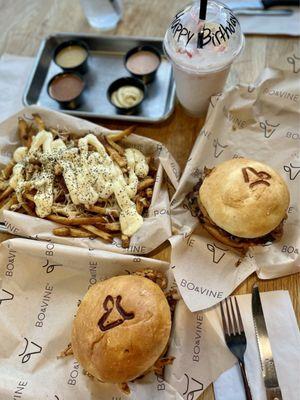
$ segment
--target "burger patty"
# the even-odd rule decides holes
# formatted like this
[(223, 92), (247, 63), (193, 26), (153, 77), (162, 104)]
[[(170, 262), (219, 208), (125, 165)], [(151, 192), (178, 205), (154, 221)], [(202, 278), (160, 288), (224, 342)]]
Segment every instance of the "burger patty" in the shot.
[(283, 233), (283, 224), (286, 217), (284, 218), (276, 228), (266, 235), (255, 238), (244, 238), (233, 235), (216, 225), (210, 218), (204, 206), (200, 203), (199, 196), (199, 190), (202, 184), (205, 177), (209, 175), (212, 170), (205, 168), (203, 176), (199, 181), (194, 187), (193, 190), (187, 197), (192, 215), (198, 217), (200, 222), (204, 228), (210, 228), (218, 231), (218, 234), (227, 239), (236, 247), (241, 248), (247, 250), (250, 246), (259, 245), (263, 245), (272, 242), (281, 238)]

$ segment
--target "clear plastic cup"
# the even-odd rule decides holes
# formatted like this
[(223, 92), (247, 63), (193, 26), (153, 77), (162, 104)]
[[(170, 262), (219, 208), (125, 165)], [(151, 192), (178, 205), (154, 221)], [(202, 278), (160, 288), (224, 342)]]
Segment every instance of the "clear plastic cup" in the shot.
[(81, 5), (85, 15), (89, 23), (93, 28), (98, 29), (102, 31), (108, 31), (114, 29), (122, 18), (123, 8), (123, 4), (122, 0), (80, 0)]
[(165, 35), (164, 42), (165, 53), (172, 62), (178, 100), (189, 113), (196, 116), (201, 116), (205, 114), (208, 108), (211, 96), (220, 93), (225, 85), (232, 62), (240, 53), (244, 46), (244, 37), (238, 20), (231, 10), (223, 4), (214, 0), (208, 0), (206, 17), (205, 21), (199, 19), (199, 1), (188, 6), (176, 14)]

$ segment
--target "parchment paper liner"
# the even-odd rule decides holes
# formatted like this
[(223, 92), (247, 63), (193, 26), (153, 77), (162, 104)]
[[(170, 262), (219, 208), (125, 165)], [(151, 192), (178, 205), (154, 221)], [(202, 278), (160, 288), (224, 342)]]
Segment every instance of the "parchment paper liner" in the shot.
[[(121, 242), (117, 237), (111, 244), (99, 239), (93, 240), (86, 238), (68, 238), (53, 236), (52, 231), (54, 227), (60, 226), (49, 221), (9, 211), (4, 211), (3, 216), (7, 229), (15, 235), (45, 240), (51, 239), (57, 243), (69, 244), (89, 248), (94, 248), (130, 254), (144, 254), (148, 253), (156, 248), (171, 236), (171, 227), (168, 190), (166, 179), (170, 180), (175, 187), (180, 174), (178, 165), (165, 146), (154, 140), (133, 134), (122, 141), (127, 146), (136, 147), (147, 155), (154, 156), (159, 162), (158, 170), (148, 217), (144, 219), (144, 224), (136, 234), (131, 238), (130, 247), (126, 249), (121, 248)], [(84, 120), (50, 110), (31, 106), (24, 109), (0, 124), (0, 166), (6, 165), (11, 158), (14, 149), (18, 146), (17, 127), (18, 116), (31, 119), (31, 113), (39, 113), (48, 126), (67, 129), (76, 135), (82, 135), (88, 133), (93, 133), (100, 136), (113, 132), (103, 127)]]

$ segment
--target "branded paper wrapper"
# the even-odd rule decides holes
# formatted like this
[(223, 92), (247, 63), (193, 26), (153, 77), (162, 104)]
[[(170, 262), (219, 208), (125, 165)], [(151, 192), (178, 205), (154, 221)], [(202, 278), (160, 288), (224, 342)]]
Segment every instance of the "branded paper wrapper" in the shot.
[[(165, 368), (164, 380), (151, 373), (130, 384), (131, 396), (124, 395), (116, 386), (101, 383), (84, 375), (82, 369), (73, 356), (57, 359), (57, 355), (70, 343), (71, 327), (79, 302), (90, 286), (101, 280), (147, 268), (167, 273), (169, 289), (176, 287), (172, 271), (168, 263), (144, 257), (107, 252), (102, 250), (91, 250), (44, 241), (15, 238), (2, 243), (0, 249), (0, 399), (45, 400), (181, 400), (196, 400), (209, 384), (215, 381), (222, 373), (222, 378), (218, 382), (218, 393), (227, 394), (221, 388), (235, 361), (224, 341), (219, 305), (207, 310), (192, 313), (181, 299), (176, 306), (168, 354), (176, 357), (172, 365)], [(296, 320), (288, 293), (283, 291), (262, 293), (262, 302), (280, 384), (284, 395), (291, 400), (298, 381), (298, 367), (300, 354), (299, 333)], [(254, 400), (263, 400), (264, 391), (251, 312), (251, 295), (237, 296), (247, 337), (246, 366)], [(238, 393), (244, 393), (238, 378), (236, 382)]]
[(114, 385), (103, 384), (84, 375), (81, 368), (72, 356), (59, 359), (55, 358), (70, 342), (71, 326), (78, 304), (90, 286), (98, 281), (117, 275), (127, 274), (133, 271), (149, 268), (165, 272), (168, 277), (170, 289), (175, 285), (172, 273), (168, 263), (141, 257), (88, 249), (58, 244), (48, 241), (37, 241), (20, 238), (15, 238), (2, 243), (0, 247), (0, 324), (1, 328), (0, 355), (0, 399), (17, 398), (21, 392), (22, 400), (73, 400), (77, 399), (118, 400), (140, 400), (159, 399), (163, 400), (196, 399), (200, 393), (224, 371), (234, 364), (234, 358), (225, 346), (221, 329), (220, 316), (217, 311), (191, 313), (181, 300), (177, 304), (168, 354), (176, 357), (172, 366), (168, 367), (165, 374), (165, 381), (153, 374), (149, 374), (131, 384), (131, 396), (126, 396)]
[[(30, 237), (43, 240), (51, 239), (57, 243), (70, 244), (85, 247), (132, 254), (146, 254), (156, 248), (171, 236), (171, 227), (169, 205), (169, 197), (166, 176), (175, 187), (179, 176), (179, 168), (175, 160), (165, 147), (160, 143), (151, 139), (133, 134), (121, 142), (127, 147), (134, 147), (140, 150), (146, 155), (153, 156), (157, 162), (158, 170), (151, 204), (148, 217), (144, 219), (144, 224), (132, 238), (128, 249), (122, 249), (121, 241), (117, 238), (110, 244), (99, 239), (94, 240), (86, 238), (66, 238), (54, 236), (51, 231), (59, 225), (49, 221), (9, 211), (4, 211), (3, 216), (7, 229), (15, 235)], [(103, 127), (81, 119), (38, 107), (31, 106), (24, 109), (0, 124), (0, 165), (1, 169), (11, 159), (14, 149), (20, 145), (17, 134), (17, 124), (19, 116), (32, 120), (31, 113), (39, 113), (47, 126), (65, 129), (77, 135), (82, 135), (90, 133), (100, 136), (113, 132)]]
[[(184, 301), (191, 311), (205, 309), (219, 302), (226, 297), (255, 270), (261, 279), (275, 278), (300, 271), (299, 251), (300, 239), (300, 184), (300, 168), (299, 133), (300, 119), (299, 110), (300, 98), (299, 77), (296, 71), (286, 71), (267, 68), (253, 86), (238, 85), (221, 95), (212, 98), (207, 118), (204, 126), (200, 132), (171, 203), (171, 214), (174, 236), (170, 239), (172, 246), (172, 263), (174, 275)], [(284, 233), (282, 239), (270, 245), (253, 247), (243, 259), (230, 249), (213, 238), (200, 227), (197, 217), (192, 215), (188, 207), (186, 197), (198, 182), (204, 167), (211, 168), (224, 161), (236, 157), (246, 157), (267, 163), (278, 171), (285, 180), (289, 188), (291, 196), (290, 206), (287, 212), (288, 218), (284, 225)]]

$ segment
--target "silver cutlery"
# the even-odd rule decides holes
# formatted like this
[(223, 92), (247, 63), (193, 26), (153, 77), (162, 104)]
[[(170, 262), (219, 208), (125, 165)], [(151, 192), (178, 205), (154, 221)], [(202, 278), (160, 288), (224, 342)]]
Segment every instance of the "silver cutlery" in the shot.
[(255, 330), (256, 336), (260, 357), (263, 378), (267, 396), (267, 400), (282, 400), (282, 396), (277, 377), (276, 370), (273, 357), (263, 312), (259, 291), (257, 284), (254, 284), (252, 291), (252, 311)]
[(245, 369), (244, 356), (246, 349), (247, 343), (243, 325), (238, 303), (235, 296), (234, 298), (235, 304), (234, 308), (231, 296), (220, 303), (222, 320), (224, 336), (225, 336), (225, 341), (230, 351), (235, 355), (238, 360), (243, 380), (246, 398), (248, 400), (252, 400), (251, 392), (249, 386)]

